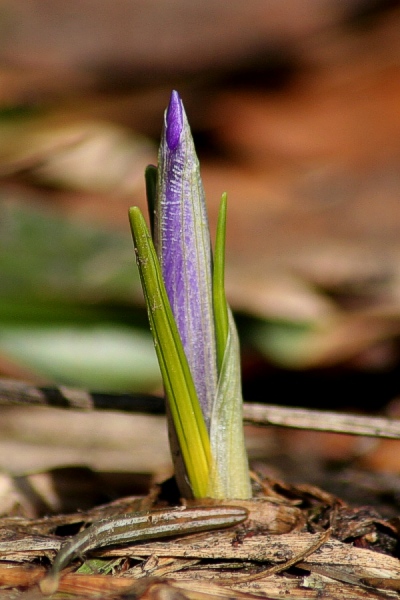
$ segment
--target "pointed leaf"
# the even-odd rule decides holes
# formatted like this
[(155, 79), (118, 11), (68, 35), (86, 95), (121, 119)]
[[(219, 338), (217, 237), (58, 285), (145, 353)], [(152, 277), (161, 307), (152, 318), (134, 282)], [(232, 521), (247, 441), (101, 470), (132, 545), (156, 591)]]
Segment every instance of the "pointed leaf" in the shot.
[(225, 251), (226, 229), (227, 199), (226, 192), (222, 196), (219, 210), (214, 258), (213, 287), (213, 300), (216, 342), (217, 348), (218, 371), (221, 371), (229, 330), (228, 307), (226, 299), (224, 282), (225, 272)]
[(156, 205), (157, 183), (157, 167), (154, 165), (148, 165), (145, 170), (145, 175), (146, 193), (148, 209), (150, 224), (150, 230), (153, 239), (154, 237), (154, 225)]
[(179, 443), (192, 489), (195, 497), (206, 497), (211, 459), (208, 435), (187, 361), (168, 299), (155, 249), (142, 214), (138, 208), (130, 208), (130, 219), (138, 265), (147, 307), (149, 320), (166, 392)]

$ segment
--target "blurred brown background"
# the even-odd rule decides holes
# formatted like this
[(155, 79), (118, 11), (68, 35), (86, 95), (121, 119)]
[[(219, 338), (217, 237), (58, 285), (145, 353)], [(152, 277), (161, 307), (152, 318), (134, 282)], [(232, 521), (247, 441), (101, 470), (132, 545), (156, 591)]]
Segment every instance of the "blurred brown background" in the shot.
[[(236, 314), (242, 339), (245, 399), (300, 406), (380, 412), (397, 416), (400, 381), (400, 9), (396, 1), (338, 0), (190, 0), (68, 0), (12, 0), (0, 2), (0, 168), (1, 236), (0, 371), (5, 376), (110, 389), (159, 390), (159, 378), (147, 335), (140, 292), (135, 276), (127, 216), (129, 205), (145, 206), (143, 168), (155, 160), (163, 113), (172, 88), (180, 91), (198, 147), (213, 232), (221, 192), (229, 192), (227, 292)], [(397, 473), (399, 466), (398, 442), (367, 442), (349, 438), (299, 433), (300, 442), (292, 432), (286, 442), (307, 462), (318, 447), (327, 460)], [(254, 458), (278, 453), (279, 442), (255, 430), (248, 435)], [(124, 368), (116, 349), (121, 375), (114, 372), (113, 347), (127, 349), (130, 332), (135, 335), (137, 353)], [(91, 374), (82, 373), (88, 356), (96, 363)], [(115, 376), (105, 376), (107, 364)], [(68, 359), (62, 352), (70, 344)]]

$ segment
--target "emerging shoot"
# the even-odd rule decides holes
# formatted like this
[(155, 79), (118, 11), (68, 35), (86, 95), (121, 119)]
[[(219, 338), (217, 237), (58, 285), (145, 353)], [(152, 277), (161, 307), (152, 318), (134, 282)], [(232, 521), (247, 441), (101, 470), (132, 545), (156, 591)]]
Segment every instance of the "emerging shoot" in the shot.
[(165, 388), (171, 445), (173, 450), (177, 482), (184, 496), (224, 498), (249, 498), (251, 494), (246, 451), (244, 447), (239, 345), (235, 324), (224, 293), (225, 234), (226, 228), (226, 194), (222, 198), (217, 230), (214, 266), (213, 261), (204, 192), (200, 174), (200, 167), (183, 104), (177, 92), (173, 91), (165, 116), (157, 168), (151, 166), (145, 171), (152, 237), (138, 208), (130, 209), (130, 218), (136, 254), (153, 337)]

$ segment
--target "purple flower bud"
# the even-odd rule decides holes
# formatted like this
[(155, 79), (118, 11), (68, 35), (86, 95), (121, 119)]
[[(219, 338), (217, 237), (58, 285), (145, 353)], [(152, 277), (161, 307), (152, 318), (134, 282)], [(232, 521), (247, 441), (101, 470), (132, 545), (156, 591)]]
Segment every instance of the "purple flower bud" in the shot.
[(174, 91), (171, 96), (170, 104), (165, 114), (165, 121), (158, 159), (158, 176), (154, 234), (157, 253), (161, 264), (164, 281), (171, 306), (182, 341), (207, 426), (209, 425), (210, 412), (215, 398), (217, 385), (217, 366), (212, 297), (212, 259), (211, 246), (204, 192), (200, 175), (200, 168), (186, 115), (179, 94)]
[(176, 91), (172, 91), (170, 103), (167, 109), (165, 126), (166, 132), (166, 139), (169, 150), (174, 151), (178, 145), (183, 126), (183, 108), (182, 103), (178, 94)]

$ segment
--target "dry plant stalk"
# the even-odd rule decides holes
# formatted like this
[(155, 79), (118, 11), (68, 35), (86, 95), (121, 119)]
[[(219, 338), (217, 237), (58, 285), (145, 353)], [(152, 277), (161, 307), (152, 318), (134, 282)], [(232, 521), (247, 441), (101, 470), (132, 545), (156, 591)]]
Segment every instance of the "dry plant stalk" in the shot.
[[(155, 396), (140, 394), (96, 394), (83, 389), (64, 386), (56, 387), (39, 386), (29, 383), (11, 379), (0, 379), (0, 405), (7, 406), (49, 406), (73, 410), (110, 410), (136, 413), (162, 414), (164, 410), (164, 402), (162, 398)], [(400, 439), (400, 420), (382, 417), (371, 417), (333, 411), (322, 411), (311, 409), (246, 402), (243, 403), (243, 416), (245, 422), (262, 426), (272, 425), (293, 428), (393, 439)]]

